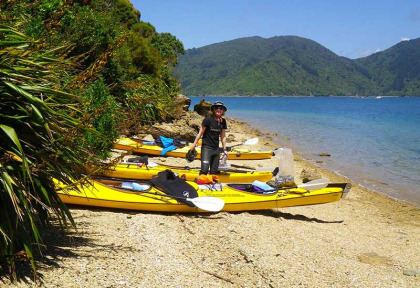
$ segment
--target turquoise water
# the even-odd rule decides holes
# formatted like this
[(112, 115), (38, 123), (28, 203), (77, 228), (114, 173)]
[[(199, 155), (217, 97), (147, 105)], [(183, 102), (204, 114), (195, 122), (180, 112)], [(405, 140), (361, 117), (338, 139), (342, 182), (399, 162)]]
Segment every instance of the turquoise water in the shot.
[[(244, 120), (262, 131), (270, 131), (280, 134), (275, 140), (282, 146), (291, 147), (294, 151), (306, 158), (315, 161), (323, 161), (319, 165), (345, 176), (369, 188), (385, 193), (391, 197), (407, 201), (416, 205), (420, 205), (420, 97), (384, 97), (380, 98), (332, 97), (206, 97), (207, 101), (213, 102), (217, 99), (223, 101), (228, 108), (226, 116)], [(204, 97), (190, 97), (192, 101), (190, 109)], [(319, 153), (329, 153), (332, 157), (319, 157)]]

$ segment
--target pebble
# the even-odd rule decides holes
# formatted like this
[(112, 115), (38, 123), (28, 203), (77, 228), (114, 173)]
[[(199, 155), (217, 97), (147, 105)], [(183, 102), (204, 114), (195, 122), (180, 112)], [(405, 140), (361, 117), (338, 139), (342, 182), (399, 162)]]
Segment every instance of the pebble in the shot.
[(409, 276), (413, 276), (417, 277), (420, 273), (420, 269), (416, 269), (410, 270), (406, 269), (408, 270), (404, 270), (403, 273), (404, 275)]
[(332, 156), (328, 153), (320, 153), (319, 156), (325, 157), (329, 157)]

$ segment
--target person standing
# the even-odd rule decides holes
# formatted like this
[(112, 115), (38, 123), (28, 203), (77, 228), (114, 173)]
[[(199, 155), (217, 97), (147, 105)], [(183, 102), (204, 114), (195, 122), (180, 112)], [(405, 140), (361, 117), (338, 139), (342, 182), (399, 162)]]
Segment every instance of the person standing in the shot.
[(227, 156), (226, 141), (226, 136), (227, 122), (223, 117), (227, 109), (223, 102), (219, 101), (215, 101), (211, 106), (212, 115), (205, 116), (200, 129), (189, 151), (194, 151), (197, 144), (202, 136), (201, 157), (201, 167), (200, 174), (217, 174), (219, 166), (219, 137), (221, 141), (223, 149), (223, 153)]

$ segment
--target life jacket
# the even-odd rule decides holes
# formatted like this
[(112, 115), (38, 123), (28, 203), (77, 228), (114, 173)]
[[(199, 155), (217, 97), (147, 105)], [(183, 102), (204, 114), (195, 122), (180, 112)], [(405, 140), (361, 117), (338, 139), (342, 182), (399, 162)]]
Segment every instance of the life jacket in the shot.
[[(150, 181), (154, 186), (168, 195), (184, 198), (194, 198), (198, 197), (197, 190), (183, 179), (180, 178), (172, 171), (168, 169), (161, 172), (154, 176)], [(184, 199), (175, 198), (176, 200), (185, 204), (192, 207), (196, 206), (190, 202)]]
[(200, 174), (196, 181), (197, 184), (211, 184), (218, 183), (219, 179), (219, 177), (215, 175), (210, 175)]

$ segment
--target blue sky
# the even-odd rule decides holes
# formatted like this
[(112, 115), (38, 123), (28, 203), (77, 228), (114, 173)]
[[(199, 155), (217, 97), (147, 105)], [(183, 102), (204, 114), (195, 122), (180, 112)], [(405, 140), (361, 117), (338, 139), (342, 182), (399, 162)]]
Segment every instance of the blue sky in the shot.
[(348, 0), (344, 1), (338, 0), (240, 0), (145, 0), (131, 0), (135, 8), (142, 12), (141, 20), (150, 23), (155, 26), (158, 32), (169, 32), (183, 42), (185, 49), (196, 48), (215, 43), (251, 36), (260, 36), (266, 38), (275, 36), (294, 35), (310, 39), (315, 41), (339, 55), (353, 59), (366, 56), (377, 51), (382, 51), (405, 39), (412, 39), (420, 37), (420, 0)]

